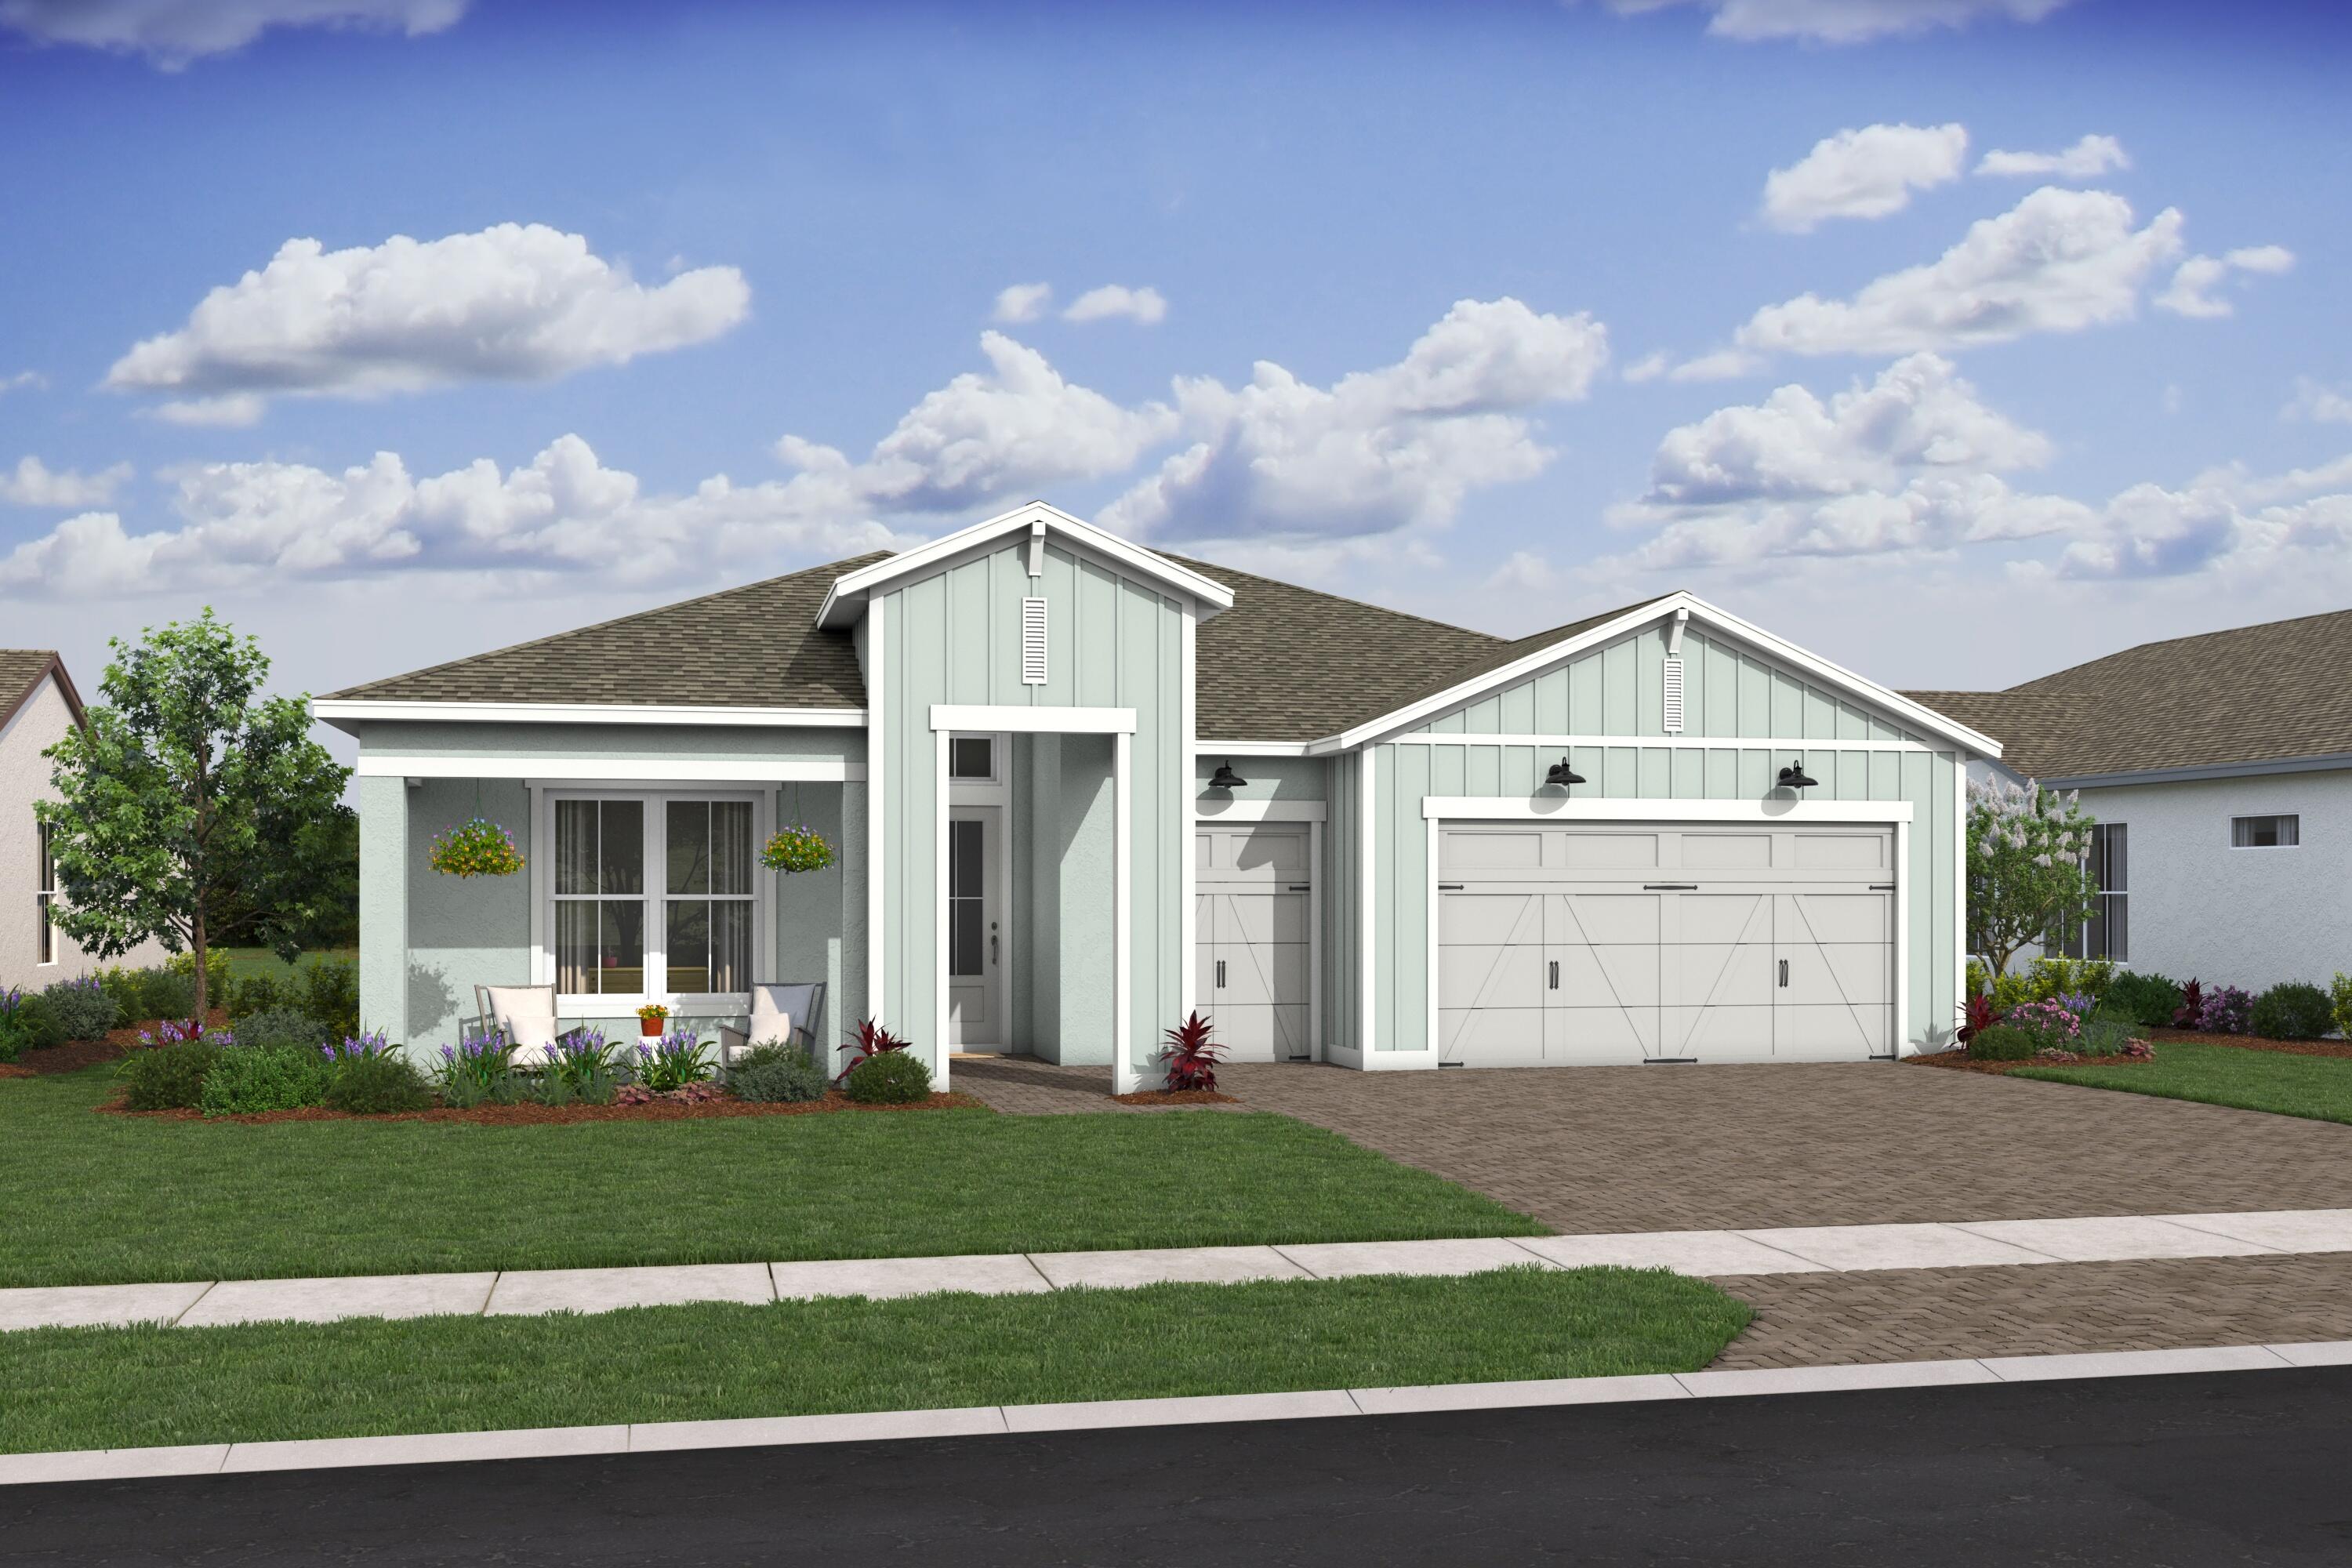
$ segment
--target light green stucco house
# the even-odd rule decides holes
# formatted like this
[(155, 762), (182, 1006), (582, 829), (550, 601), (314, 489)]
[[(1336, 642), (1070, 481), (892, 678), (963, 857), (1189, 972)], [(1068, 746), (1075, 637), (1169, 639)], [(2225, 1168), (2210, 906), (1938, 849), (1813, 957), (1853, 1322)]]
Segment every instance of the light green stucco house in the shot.
[[(362, 1020), (420, 1050), (457, 1038), (478, 984), (556, 984), (563, 1016), (625, 1033), (647, 999), (709, 1028), (742, 1017), (753, 983), (824, 980), (828, 1002), (813, 1032), (831, 1051), (861, 1016), (912, 1037), (944, 1087), (954, 1053), (1018, 1052), (1114, 1068), (1106, 1088), (1157, 1084), (1161, 1032), (1197, 1006), (1237, 1059), (1307, 1058), (1360, 1068), (1889, 1058), (1948, 1041), (1962, 975), (1962, 784), (1969, 761), (2000, 753), (1985, 736), (1680, 592), (1512, 642), (1150, 550), (1036, 502), (902, 554), (859, 557), (320, 698), (317, 714), (359, 739)], [(427, 866), (432, 835), (478, 812), (514, 830), (527, 869), (507, 879), (447, 879)], [(815, 827), (839, 850), (830, 869), (788, 876), (758, 868), (758, 847), (780, 823)]]

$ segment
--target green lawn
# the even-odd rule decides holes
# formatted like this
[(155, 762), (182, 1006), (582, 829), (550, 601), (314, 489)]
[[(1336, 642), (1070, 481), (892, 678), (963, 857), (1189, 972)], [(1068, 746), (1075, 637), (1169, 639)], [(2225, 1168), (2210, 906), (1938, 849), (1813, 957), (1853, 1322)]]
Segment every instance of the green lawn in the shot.
[(1686, 1371), (1703, 1367), (1751, 1320), (1749, 1309), (1706, 1283), (1659, 1271), (1528, 1269), (1455, 1279), (1392, 1278), (1152, 1287), (1132, 1290), (640, 1309), (590, 1317), (356, 1320), (327, 1325), (47, 1330), (0, 1334), (0, 1450), (23, 1451), (464, 1430)]
[(1318, 1241), (1542, 1234), (1538, 1223), (1478, 1194), (1286, 1117), (1208, 1111), (1015, 1118), (980, 1110), (516, 1127), (359, 1121), (246, 1124), (129, 1118), (92, 1113), (114, 1090), (107, 1068), (55, 1077), (0, 1079), (0, 1186), (8, 1212), (0, 1286)]
[(2159, 1040), (2153, 1063), (2126, 1067), (2034, 1067), (2018, 1069), (2013, 1076), (2154, 1095), (2324, 1121), (2352, 1124), (2352, 1059), (2303, 1055), (2176, 1040)]
[(260, 974), (280, 979), (290, 975), (298, 966), (307, 966), (315, 962), (356, 963), (357, 949), (320, 950), (302, 953), (294, 964), (289, 964), (267, 948), (238, 947), (220, 950), (226, 956), (232, 976), (240, 980)]

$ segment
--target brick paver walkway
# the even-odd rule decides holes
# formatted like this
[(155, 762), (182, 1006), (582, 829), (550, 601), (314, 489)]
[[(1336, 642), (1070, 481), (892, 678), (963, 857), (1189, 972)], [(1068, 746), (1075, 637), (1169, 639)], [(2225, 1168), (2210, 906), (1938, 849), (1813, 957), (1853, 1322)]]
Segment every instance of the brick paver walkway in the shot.
[(1563, 1232), (1669, 1230), (2352, 1206), (2352, 1127), (2125, 1093), (1886, 1063), (1598, 1068), (1369, 1073), (1318, 1065), (1234, 1064), (1221, 1071), (1221, 1084), (1254, 1109), (1279, 1110), (1490, 1194)]
[(2312, 1342), (2352, 1339), (2352, 1253), (2274, 1258), (2208, 1258), (1754, 1277), (1715, 1281), (1759, 1310), (1759, 1318), (1712, 1365), (1737, 1368)]
[(1212, 1104), (1189, 1107), (1123, 1105), (1112, 1100), (1110, 1067), (1063, 1067), (1024, 1055), (992, 1058), (956, 1058), (950, 1066), (950, 1085), (955, 1089), (972, 1094), (1001, 1113), (1037, 1115), (1114, 1112), (1160, 1112), (1176, 1109), (1241, 1110), (1245, 1106)]

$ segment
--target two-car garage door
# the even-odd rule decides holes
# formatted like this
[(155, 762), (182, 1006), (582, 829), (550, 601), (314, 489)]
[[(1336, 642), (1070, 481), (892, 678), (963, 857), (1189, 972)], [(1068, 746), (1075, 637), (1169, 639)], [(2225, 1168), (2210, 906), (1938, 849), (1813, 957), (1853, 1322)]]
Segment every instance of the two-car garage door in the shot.
[(1528, 1065), (1690, 1060), (1849, 1059), (1894, 1054), (1895, 883), (1893, 831), (1885, 826), (1448, 825), (1440, 833), (1437, 917), (1440, 1060), (1448, 1065)]

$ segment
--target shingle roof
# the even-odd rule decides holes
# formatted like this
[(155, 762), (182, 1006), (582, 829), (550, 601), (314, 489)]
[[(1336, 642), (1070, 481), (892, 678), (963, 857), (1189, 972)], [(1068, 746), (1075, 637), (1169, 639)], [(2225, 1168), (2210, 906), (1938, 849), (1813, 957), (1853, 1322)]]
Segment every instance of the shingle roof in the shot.
[(831, 583), (841, 574), (888, 557), (880, 551), (327, 694), (332, 699), (862, 709), (866, 694), (849, 634), (816, 628), (814, 617)]
[(0, 725), (5, 725), (29, 699), (43, 679), (55, 669), (68, 705), (79, 722), (82, 714), (81, 702), (55, 649), (0, 649)]
[(1999, 691), (1906, 693), (2003, 742), (2005, 765), (2037, 778), (2065, 778), (2352, 753), (2352, 611), (2343, 611), (2146, 644)]

